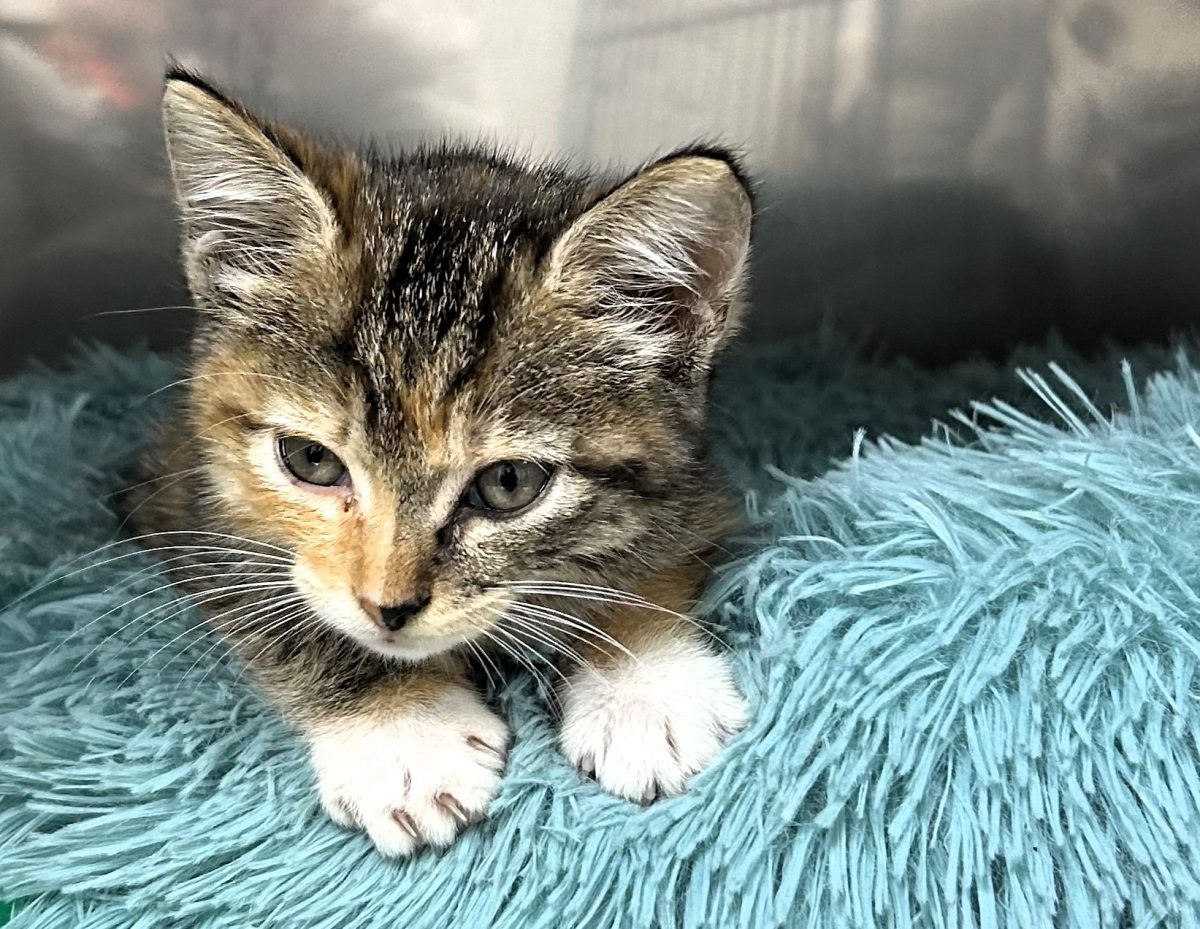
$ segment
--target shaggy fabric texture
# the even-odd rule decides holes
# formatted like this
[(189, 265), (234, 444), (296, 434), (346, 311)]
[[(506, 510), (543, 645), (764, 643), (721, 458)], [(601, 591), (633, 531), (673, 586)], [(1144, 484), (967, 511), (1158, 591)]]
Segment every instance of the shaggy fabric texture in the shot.
[[(16, 901), (15, 927), (521, 927), (1105, 927), (1200, 925), (1200, 374), (1164, 353), (1139, 352), (1124, 373), (1115, 357), (1088, 364), (1055, 350), (1026, 358), (1041, 372), (1025, 376), (978, 364), (930, 375), (902, 365), (858, 362), (837, 342), (819, 341), (736, 360), (718, 385), (717, 436), (753, 523), (711, 588), (706, 611), (730, 648), (755, 719), (686, 796), (637, 809), (580, 780), (555, 751), (555, 729), (529, 678), (517, 673), (494, 699), (516, 731), (509, 773), (489, 819), (448, 850), (391, 863), (320, 815), (300, 743), (273, 717), (191, 616), (160, 623), (171, 597), (149, 559), (124, 542), (77, 561), (114, 538), (118, 523), (105, 503), (164, 394), (145, 396), (174, 377), (168, 360), (91, 351), (67, 372), (30, 372), (0, 389), (0, 751), (0, 897)], [(1076, 380), (1046, 363), (1059, 357)]]

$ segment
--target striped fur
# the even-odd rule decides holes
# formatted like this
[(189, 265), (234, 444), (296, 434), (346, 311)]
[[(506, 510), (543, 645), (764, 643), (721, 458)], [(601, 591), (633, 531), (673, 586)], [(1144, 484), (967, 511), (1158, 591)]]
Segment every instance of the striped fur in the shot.
[[(461, 681), (460, 659), (505, 632), (524, 649), (546, 644), (505, 629), (515, 609), (561, 609), (594, 630), (652, 628), (626, 638), (694, 640), (695, 632), (672, 614), (685, 611), (732, 520), (729, 494), (706, 458), (705, 413), (712, 362), (736, 328), (752, 215), (749, 187), (734, 158), (717, 149), (684, 149), (616, 182), (467, 147), (434, 147), (402, 155), (335, 150), (258, 118), (193, 74), (170, 73), (164, 99), (167, 139), (182, 216), (184, 265), (200, 316), (186, 393), (148, 469), (152, 478), (194, 469), (134, 503), (144, 532), (220, 532), (287, 553), (307, 617), (291, 622), (272, 611), (221, 627), (282, 713), (306, 734), (374, 712), (390, 712), (423, 687)], [(458, 504), (474, 474), (497, 459), (532, 458), (555, 470), (539, 503), (510, 519), (467, 514)], [(279, 434), (300, 434), (332, 448), (352, 470), (352, 487), (339, 494), (305, 493), (284, 476), (270, 450)], [(378, 642), (362, 603), (400, 603), (421, 590), (431, 604), (389, 643)], [(609, 604), (513, 590), (513, 583), (596, 584), (628, 595)], [(610, 655), (584, 632), (560, 625), (548, 636), (600, 667)], [(237, 597), (215, 597), (208, 610), (239, 615)]]

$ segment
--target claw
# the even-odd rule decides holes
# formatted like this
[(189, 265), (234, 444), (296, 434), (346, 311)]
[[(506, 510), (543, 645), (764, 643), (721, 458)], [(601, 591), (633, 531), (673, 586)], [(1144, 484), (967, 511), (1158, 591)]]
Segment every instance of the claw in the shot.
[(470, 818), (466, 811), (458, 800), (448, 793), (442, 793), (437, 795), (436, 802), (456, 819), (460, 826), (465, 826), (469, 824)]
[(391, 815), (392, 819), (403, 829), (409, 834), (414, 841), (420, 841), (419, 833), (414, 822), (407, 812), (400, 810), (392, 810)]
[(473, 735), (467, 737), (466, 741), (469, 746), (476, 749), (484, 751), (493, 755), (502, 763), (506, 760), (506, 755), (504, 751), (486, 742), (482, 739)]

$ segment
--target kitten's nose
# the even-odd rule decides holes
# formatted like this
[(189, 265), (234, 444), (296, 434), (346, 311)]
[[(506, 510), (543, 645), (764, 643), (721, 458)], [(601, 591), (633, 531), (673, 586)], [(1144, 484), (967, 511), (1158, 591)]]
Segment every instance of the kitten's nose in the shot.
[(398, 631), (403, 628), (410, 619), (418, 613), (428, 604), (430, 599), (427, 594), (398, 604), (378, 607), (382, 624), (390, 631)]

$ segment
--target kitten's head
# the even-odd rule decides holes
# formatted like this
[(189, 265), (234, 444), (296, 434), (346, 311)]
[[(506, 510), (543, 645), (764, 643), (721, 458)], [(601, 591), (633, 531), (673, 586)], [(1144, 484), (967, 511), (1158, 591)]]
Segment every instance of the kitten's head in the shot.
[(327, 149), (293, 131), (265, 123), (190, 74), (171, 72), (163, 99), (167, 142), (182, 218), (185, 271), (202, 319), (196, 342), (183, 467), (198, 467), (197, 491), (223, 530), (287, 549), (294, 555), (294, 581), (305, 601), (324, 622), (378, 652), (417, 660), (482, 635), (517, 635), (501, 619), (508, 604), (548, 580), (630, 589), (708, 549), (727, 517), (725, 497), (702, 459), (706, 393), (714, 357), (734, 330), (752, 217), (748, 187), (732, 158), (717, 150), (690, 150), (662, 159), (615, 185), (470, 149), (437, 149), (394, 158)]

